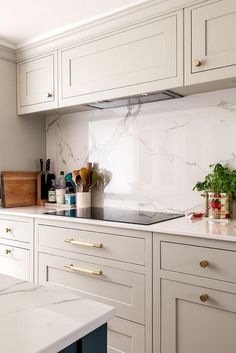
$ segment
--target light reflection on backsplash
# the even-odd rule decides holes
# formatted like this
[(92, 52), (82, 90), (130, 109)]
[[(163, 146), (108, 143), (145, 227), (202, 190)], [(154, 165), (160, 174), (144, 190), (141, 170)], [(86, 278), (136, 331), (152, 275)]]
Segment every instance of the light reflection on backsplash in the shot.
[(153, 103), (117, 108), (110, 110), (98, 110), (47, 117), (47, 157), (54, 161), (54, 170), (58, 174), (60, 170), (70, 171), (82, 167), (87, 161), (98, 162), (100, 167), (111, 171), (113, 175), (112, 180), (105, 190), (105, 205), (112, 206), (156, 210), (162, 210), (185, 211), (191, 209), (200, 210), (204, 202), (197, 192), (193, 192), (192, 188), (196, 181), (203, 179), (205, 174), (209, 172), (209, 164), (218, 162), (227, 163), (236, 168), (236, 89), (225, 90), (195, 95), (171, 101)]

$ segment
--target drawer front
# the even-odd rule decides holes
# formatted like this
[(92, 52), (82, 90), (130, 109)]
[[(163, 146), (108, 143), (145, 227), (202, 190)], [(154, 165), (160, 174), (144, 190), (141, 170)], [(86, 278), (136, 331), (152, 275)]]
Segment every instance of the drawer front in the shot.
[[(72, 260), (73, 254), (71, 258), (66, 258), (47, 254), (39, 253), (39, 284), (46, 285), (51, 285), (60, 287), (66, 290), (75, 290), (80, 296), (96, 300), (111, 305), (115, 307), (117, 316), (143, 324), (145, 320), (144, 317), (144, 309), (145, 297), (144, 293), (145, 277), (143, 274), (135, 273), (110, 267), (91, 262), (91, 258), (88, 259), (88, 262)], [(96, 273), (92, 274), (93, 270)]]
[(145, 353), (145, 327), (141, 325), (131, 322), (116, 317), (108, 323), (108, 353)]
[(19, 278), (25, 280), (30, 280), (30, 251), (28, 250), (10, 246), (8, 246), (0, 244), (0, 272), (4, 274)]
[(0, 238), (13, 240), (25, 242), (30, 242), (30, 237), (31, 227), (30, 223), (18, 221), (14, 221), (10, 220), (0, 219)]
[(231, 251), (214, 249), (188, 245), (164, 242), (161, 242), (161, 269), (166, 270), (205, 277), (215, 279), (231, 282), (236, 282), (236, 252)]
[(115, 235), (74, 229), (63, 228), (51, 226), (39, 225), (38, 230), (38, 238), (39, 246), (42, 247), (52, 248), (90, 255), (115, 260), (144, 265), (145, 263), (145, 239), (139, 238)]

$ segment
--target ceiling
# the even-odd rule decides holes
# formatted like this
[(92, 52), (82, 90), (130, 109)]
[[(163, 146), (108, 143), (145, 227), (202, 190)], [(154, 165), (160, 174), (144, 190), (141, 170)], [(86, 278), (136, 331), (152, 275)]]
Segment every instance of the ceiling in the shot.
[(0, 0), (0, 44), (9, 44), (9, 46), (16, 47), (48, 37), (52, 35), (77, 26), (84, 23), (89, 22), (138, 3), (145, 2), (145, 0), (39, 0)]

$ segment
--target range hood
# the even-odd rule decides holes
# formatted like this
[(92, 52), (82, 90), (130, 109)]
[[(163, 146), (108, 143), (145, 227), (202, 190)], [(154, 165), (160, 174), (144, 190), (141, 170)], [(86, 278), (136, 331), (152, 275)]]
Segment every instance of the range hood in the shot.
[(165, 91), (156, 92), (152, 93), (146, 93), (138, 95), (121, 98), (108, 100), (98, 101), (100, 102), (93, 102), (86, 105), (93, 108), (103, 109), (106, 109), (120, 107), (130, 105), (138, 104), (142, 104), (152, 102), (164, 101), (165, 100), (174, 99), (183, 97), (183, 96), (174, 92), (169, 90), (165, 90)]

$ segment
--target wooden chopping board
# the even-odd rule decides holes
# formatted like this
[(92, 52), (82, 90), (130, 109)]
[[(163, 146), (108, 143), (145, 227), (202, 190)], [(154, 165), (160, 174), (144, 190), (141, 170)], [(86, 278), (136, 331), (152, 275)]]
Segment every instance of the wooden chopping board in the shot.
[(37, 176), (40, 172), (24, 171), (23, 172), (17, 171), (3, 171), (1, 174), (2, 203), (2, 206), (5, 207), (31, 206), (37, 204)]

